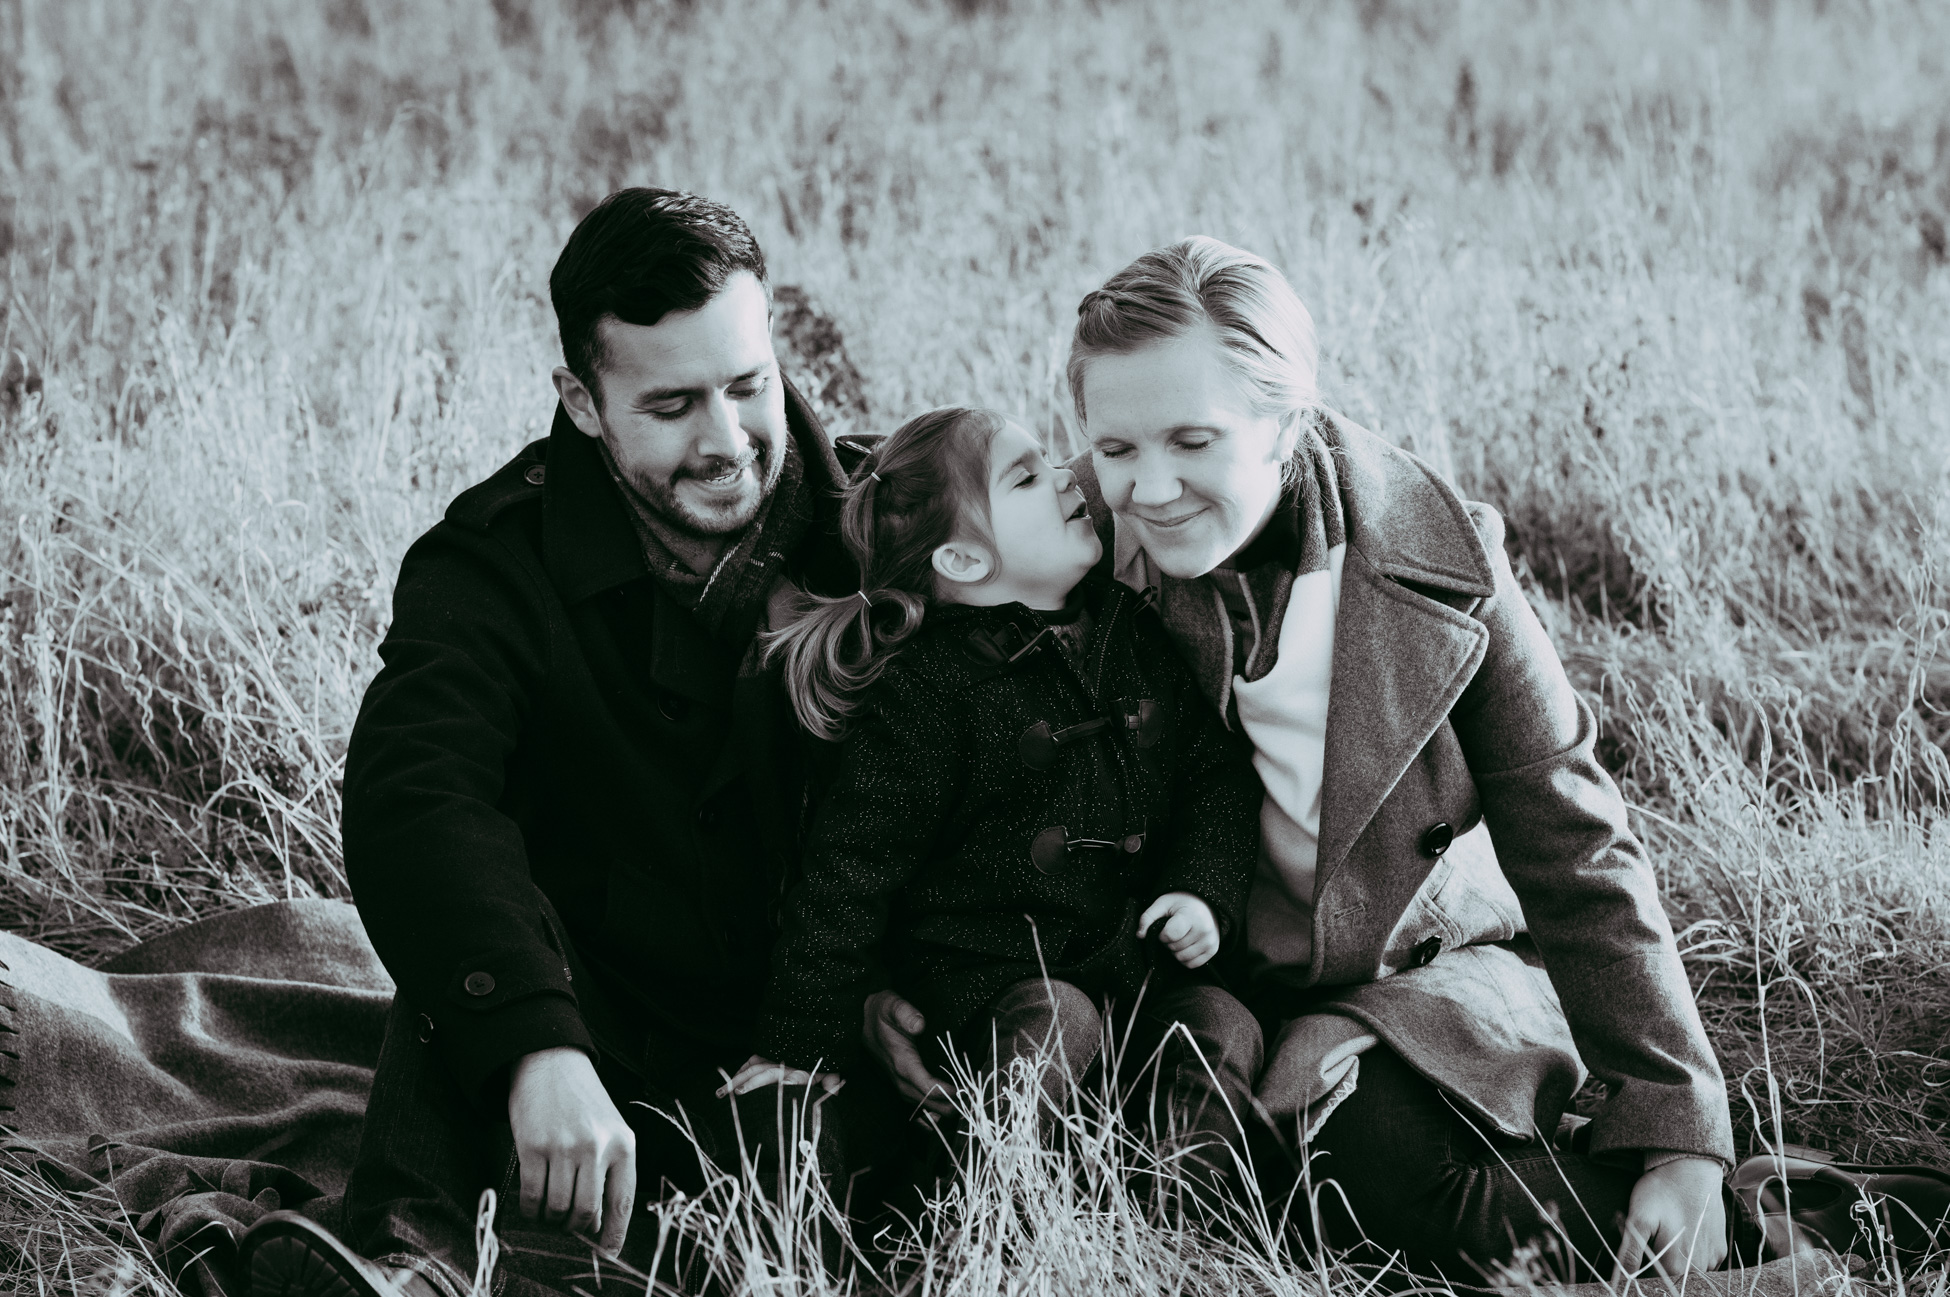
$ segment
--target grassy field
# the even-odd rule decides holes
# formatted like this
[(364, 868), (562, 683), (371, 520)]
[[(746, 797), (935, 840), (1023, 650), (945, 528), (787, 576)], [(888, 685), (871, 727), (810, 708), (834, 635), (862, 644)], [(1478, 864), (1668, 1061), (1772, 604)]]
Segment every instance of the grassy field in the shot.
[[(790, 298), (782, 332), (839, 427), (882, 428), (939, 401), (993, 404), (1074, 445), (1060, 368), (1076, 298), (1139, 251), (1199, 231), (1261, 251), (1286, 268), (1319, 322), (1326, 397), (1508, 514), (1514, 558), (1574, 677), (1603, 715), (1605, 755), (1637, 805), (1732, 1089), (1741, 1145), (1782, 1134), (1858, 1157), (1950, 1163), (1950, 71), (1950, 7), (1933, 0), (1388, 0), (1242, 5), (1142, 0), (725, 0), (0, 0), (0, 922), (88, 959), (210, 910), (292, 895), (345, 895), (337, 838), (340, 762), (404, 547), (456, 493), (545, 429), (556, 346), (544, 279), (575, 218), (616, 185), (655, 182), (727, 199), (753, 223)], [(950, 1203), (922, 1292), (1317, 1289), (1333, 1275), (1286, 1272), (1261, 1252), (1143, 1231), (1037, 1162)], [(147, 1260), (121, 1253), (72, 1208), (9, 1172), (0, 1182), (0, 1273), (27, 1291), (166, 1290)], [(817, 1288), (758, 1221), (746, 1259)]]

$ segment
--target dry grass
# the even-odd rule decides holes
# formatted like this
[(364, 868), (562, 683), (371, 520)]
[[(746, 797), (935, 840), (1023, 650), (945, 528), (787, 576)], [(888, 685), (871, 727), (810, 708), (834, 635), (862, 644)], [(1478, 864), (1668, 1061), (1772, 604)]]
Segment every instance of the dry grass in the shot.
[[(336, 838), (339, 764), (404, 545), (458, 492), (545, 428), (554, 346), (543, 278), (575, 217), (615, 184), (652, 181), (716, 194), (751, 218), (794, 302), (799, 356), (840, 422), (876, 427), (941, 400), (996, 404), (1071, 444), (1060, 362), (1076, 297), (1145, 246), (1197, 229), (1264, 251), (1287, 268), (1319, 319), (1328, 397), (1506, 511), (1519, 565), (1578, 682), (1604, 715), (1606, 755), (1639, 805), (1748, 1137), (1780, 1131), (1854, 1155), (1949, 1162), (1950, 799), (1950, 77), (1950, 10), (1926, 0), (1327, 2), (1302, 6), (881, 0), (860, 3), (478, 0), (0, 0), (0, 918), (85, 958), (208, 910), (285, 895), (344, 894)], [(18, 1257), (85, 1218), (13, 1177), (1, 1193)], [(72, 1275), (36, 1278), (50, 1292), (119, 1288), (117, 1250), (104, 1241)], [(1025, 1272), (943, 1252), (941, 1285), (998, 1292)], [(1096, 1216), (1034, 1221), (1037, 1238), (1083, 1240)]]

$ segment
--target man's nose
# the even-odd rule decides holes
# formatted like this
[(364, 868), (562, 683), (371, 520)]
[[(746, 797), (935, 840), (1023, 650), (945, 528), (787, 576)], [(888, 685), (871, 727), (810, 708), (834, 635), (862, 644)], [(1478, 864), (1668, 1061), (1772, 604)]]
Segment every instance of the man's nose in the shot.
[(751, 443), (739, 420), (739, 406), (726, 395), (718, 394), (706, 402), (705, 417), (693, 448), (699, 456), (709, 458), (737, 458), (745, 453)]

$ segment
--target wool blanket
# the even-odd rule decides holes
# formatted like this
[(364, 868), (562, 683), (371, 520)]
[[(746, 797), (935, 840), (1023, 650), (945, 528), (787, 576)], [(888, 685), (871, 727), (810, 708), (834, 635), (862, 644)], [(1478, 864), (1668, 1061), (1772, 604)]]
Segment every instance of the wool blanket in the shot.
[[(235, 1240), (270, 1210), (294, 1209), (335, 1229), (394, 988), (351, 905), (313, 900), (273, 903), (213, 916), (141, 943), (93, 970), (12, 933), (0, 933), (0, 1120), (6, 1153), (70, 1195), (113, 1199), (127, 1245), (147, 1248), (191, 1297), (242, 1297), (247, 1287), (235, 1264)], [(1847, 1289), (1847, 1270), (1824, 1252), (1739, 1271), (1690, 1278), (1685, 1291), (1705, 1297), (1811, 1297)], [(1676, 1288), (1651, 1279), (1635, 1290), (1651, 1297), (1683, 1297)], [(1562, 1290), (1572, 1297), (1614, 1297), (1596, 1284)]]
[(239, 1297), (245, 1286), (234, 1270), (235, 1241), (250, 1224), (273, 1209), (295, 1209), (335, 1229), (393, 990), (352, 905), (307, 899), (221, 913), (140, 944), (92, 969), (15, 935), (0, 933), (0, 1103), (7, 1155), (65, 1192), (120, 1209), (109, 1224), (130, 1246), (146, 1246), (189, 1294)]

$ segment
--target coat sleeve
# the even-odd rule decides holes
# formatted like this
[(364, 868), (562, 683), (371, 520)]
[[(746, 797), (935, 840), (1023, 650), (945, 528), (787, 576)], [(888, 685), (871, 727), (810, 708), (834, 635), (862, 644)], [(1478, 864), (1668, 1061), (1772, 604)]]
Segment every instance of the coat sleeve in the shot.
[(434, 1023), (432, 1040), (468, 1097), (485, 1104), (497, 1101), (507, 1065), (526, 1054), (557, 1045), (595, 1051), (574, 1001), (552, 908), (531, 879), (523, 833), (507, 811), (509, 764), (547, 668), (548, 604), (516, 558), (491, 535), (443, 522), (414, 545), (403, 562), (394, 602), (394, 619), (380, 650), (384, 666), (366, 693), (350, 739), (344, 789), (343, 837), (347, 873), (361, 917), (401, 996)]
[(1450, 716), (1475, 782), (1499, 863), (1517, 895), (1584, 1062), (1609, 1090), (1592, 1128), (1593, 1151), (1659, 1149), (1702, 1155), (1732, 1164), (1733, 1144), (1724, 1080), (1700, 1019), (1644, 849), (1627, 824), (1625, 801), (1595, 755), (1596, 720), (1570, 684), (1555, 650), (1516, 582), (1502, 547), (1502, 520), (1484, 506), (1471, 506), (1495, 572), (1495, 591), (1476, 613), (1489, 631), (1488, 654)]
[(1244, 930), (1244, 915), (1257, 858), (1262, 785), (1252, 762), (1252, 747), (1242, 734), (1228, 730), (1216, 710), (1203, 698), (1189, 672), (1182, 672), (1177, 691), (1179, 713), (1173, 726), (1174, 776), (1170, 791), (1174, 828), (1165, 858), (1154, 879), (1157, 892), (1187, 891), (1205, 900), (1217, 919), (1223, 939), (1228, 942)]
[(938, 845), (963, 783), (964, 759), (940, 691), (925, 691), (890, 671), (841, 752), (840, 765), (815, 814), (799, 880), (787, 898), (757, 1032), (757, 1053), (792, 1066), (851, 1073), (861, 1062), (862, 1005), (867, 995), (887, 984), (882, 949), (898, 894)]

